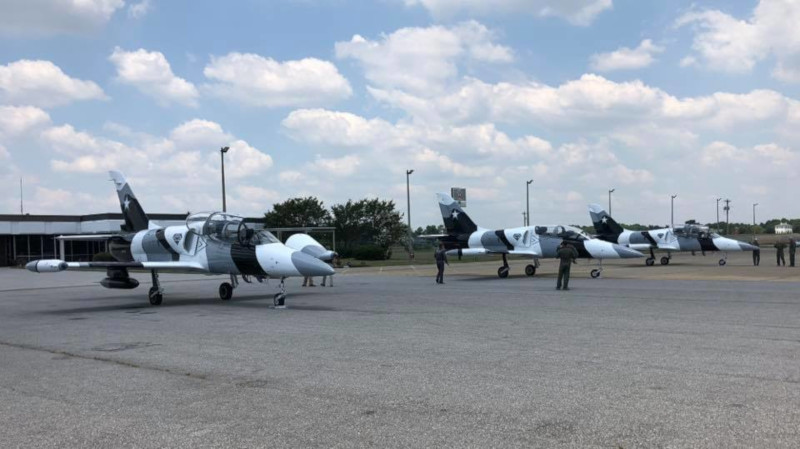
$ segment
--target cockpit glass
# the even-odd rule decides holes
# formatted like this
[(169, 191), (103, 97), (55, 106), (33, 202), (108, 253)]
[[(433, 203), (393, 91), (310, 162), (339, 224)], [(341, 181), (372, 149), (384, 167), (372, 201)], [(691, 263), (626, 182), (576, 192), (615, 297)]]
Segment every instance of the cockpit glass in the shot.
[(573, 226), (566, 226), (558, 225), (556, 226), (538, 226), (534, 228), (536, 235), (573, 240), (586, 240), (590, 237), (582, 230)]
[(253, 239), (253, 243), (257, 245), (262, 244), (280, 243), (280, 240), (271, 233), (265, 230), (261, 230), (256, 233)]

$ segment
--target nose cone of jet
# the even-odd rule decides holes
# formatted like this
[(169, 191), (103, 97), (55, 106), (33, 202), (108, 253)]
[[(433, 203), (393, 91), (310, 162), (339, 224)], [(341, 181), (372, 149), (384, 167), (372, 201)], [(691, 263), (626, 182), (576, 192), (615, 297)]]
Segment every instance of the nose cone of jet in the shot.
[(299, 273), (304, 276), (329, 276), (335, 274), (335, 270), (329, 265), (316, 258), (301, 252), (297, 251), (291, 254), (292, 263)]
[(755, 251), (761, 249), (757, 247), (748, 243), (740, 242), (738, 244), (742, 252), (743, 251)]
[(644, 255), (638, 251), (633, 249), (618, 245), (615, 245), (615, 250), (619, 255), (619, 257), (624, 259), (631, 258), (637, 258), (644, 257)]

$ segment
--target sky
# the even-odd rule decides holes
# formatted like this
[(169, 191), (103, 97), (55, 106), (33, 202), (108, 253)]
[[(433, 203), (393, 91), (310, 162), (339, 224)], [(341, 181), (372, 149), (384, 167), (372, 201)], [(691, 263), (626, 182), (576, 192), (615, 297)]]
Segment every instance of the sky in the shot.
[(172, 213), (221, 209), (219, 147), (231, 146), (226, 158), (227, 210), (256, 217), (292, 196), (317, 196), (328, 205), (371, 196), (395, 200), (400, 210), (406, 210), (406, 170), (411, 168), (412, 227), (441, 223), (434, 193), (467, 188), (467, 212), (483, 228), (522, 225), (526, 180), (531, 179), (532, 224), (590, 224), (587, 203), (608, 204), (608, 190), (613, 188), (613, 216), (624, 223), (669, 224), (671, 195), (675, 195), (675, 220), (715, 221), (717, 198), (731, 198), (731, 221), (751, 222), (754, 202), (760, 219), (800, 216), (800, 203), (792, 198), (800, 165), (800, 1), (782, 0), (644, 2), (635, 0), (293, 0), (206, 2), (179, 0), (0, 0), (0, 186), (0, 213), (18, 213), (21, 178), (26, 214), (84, 214), (115, 211), (119, 208), (107, 170), (123, 170), (146, 211)]

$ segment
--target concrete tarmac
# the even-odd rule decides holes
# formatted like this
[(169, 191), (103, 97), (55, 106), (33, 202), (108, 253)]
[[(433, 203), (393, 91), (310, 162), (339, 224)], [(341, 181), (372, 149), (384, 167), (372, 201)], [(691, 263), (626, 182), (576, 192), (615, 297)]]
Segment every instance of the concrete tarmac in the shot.
[(0, 447), (693, 447), (799, 447), (800, 431), (800, 268), (775, 268), (765, 255), (759, 268), (747, 267), (747, 258), (731, 259), (725, 268), (716, 265), (716, 257), (686, 257), (669, 266), (643, 267), (641, 261), (608, 264), (603, 279), (588, 279), (589, 263), (578, 264), (569, 292), (554, 291), (553, 262), (545, 262), (535, 278), (520, 275), (525, 262), (513, 261), (513, 277), (503, 280), (493, 276), (497, 263), (454, 265), (443, 286), (434, 285), (432, 266), (343, 270), (334, 288), (300, 288), (300, 279), (288, 282), (288, 310), (270, 309), (273, 287), (242, 284), (230, 302), (217, 299), (218, 276), (162, 275), (166, 292), (162, 307), (147, 304), (148, 275), (135, 274), (143, 285), (132, 291), (106, 290), (97, 284), (104, 273), (35, 274), (8, 268), (0, 273)]

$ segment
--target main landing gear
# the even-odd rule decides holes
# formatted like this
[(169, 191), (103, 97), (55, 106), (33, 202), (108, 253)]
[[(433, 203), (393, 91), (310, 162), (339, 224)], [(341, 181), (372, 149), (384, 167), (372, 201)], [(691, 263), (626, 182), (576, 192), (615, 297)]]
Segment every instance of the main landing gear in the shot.
[(661, 265), (667, 265), (670, 263), (671, 259), (671, 255), (667, 256), (663, 256), (660, 261)]
[(233, 274), (230, 274), (231, 283), (225, 282), (219, 285), (219, 295), (220, 299), (225, 300), (230, 300), (232, 297), (234, 289), (238, 286), (239, 282), (237, 276)]
[(153, 285), (150, 289), (148, 294), (150, 305), (160, 305), (163, 300), (163, 290), (160, 285), (159, 278), (158, 274), (156, 270), (152, 270), (151, 273), (152, 283)]
[(655, 264), (655, 260), (656, 260), (653, 249), (651, 247), (650, 250), (650, 257), (648, 257), (645, 261), (646, 266), (654, 266)]
[(510, 268), (507, 261), (507, 255), (503, 253), (502, 257), (503, 261), (503, 266), (499, 267), (497, 272), (499, 277), (503, 279), (504, 279), (508, 277)]

